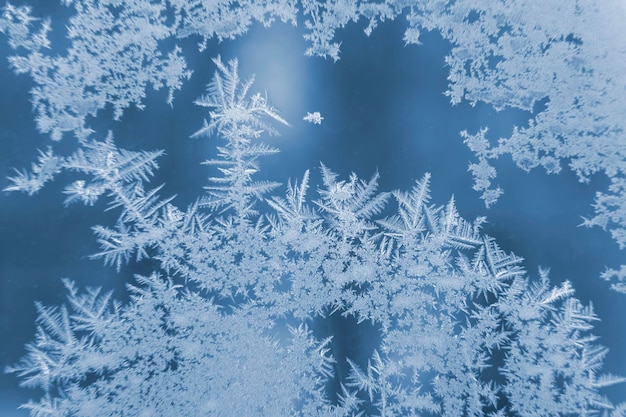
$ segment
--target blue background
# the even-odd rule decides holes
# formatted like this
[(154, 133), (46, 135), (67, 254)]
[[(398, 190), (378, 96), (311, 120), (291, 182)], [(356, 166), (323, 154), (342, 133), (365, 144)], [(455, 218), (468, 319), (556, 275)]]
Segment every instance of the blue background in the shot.
[[(571, 280), (581, 301), (592, 304), (601, 320), (594, 331), (611, 350), (605, 362), (605, 371), (626, 376), (625, 341), (622, 321), (626, 314), (626, 296), (612, 292), (598, 277), (605, 265), (616, 267), (625, 258), (606, 232), (578, 227), (582, 215), (590, 215), (594, 192), (607, 184), (606, 178), (594, 177), (589, 185), (580, 184), (567, 167), (557, 177), (536, 169), (527, 174), (505, 158), (497, 163), (499, 176), (496, 181), (506, 192), (490, 210), (484, 208), (466, 166), (474, 158), (458, 134), (463, 128), (473, 132), (488, 124), (492, 141), (509, 134), (513, 126), (524, 124), (532, 114), (510, 110), (495, 112), (490, 106), (461, 104), (453, 108), (443, 93), (447, 87), (445, 57), (451, 47), (436, 33), (424, 33), (421, 46), (403, 46), (403, 21), (383, 23), (368, 39), (362, 32), (366, 25), (354, 24), (337, 34), (342, 41), (340, 62), (303, 56), (306, 46), (301, 29), (276, 22), (269, 30), (256, 25), (238, 41), (210, 42), (207, 51), (198, 54), (195, 38), (180, 41), (194, 75), (175, 96), (173, 111), (165, 102), (167, 91), (148, 91), (145, 110), (128, 109), (120, 123), (112, 122), (106, 110), (93, 123), (101, 137), (111, 128), (119, 146), (135, 149), (165, 149), (154, 184), (166, 183), (161, 195), (178, 195), (174, 202), (182, 209), (200, 195), (211, 170), (200, 163), (215, 152), (216, 139), (192, 139), (188, 136), (200, 128), (207, 111), (191, 103), (203, 93), (215, 70), (211, 58), (221, 53), (223, 60), (239, 57), (241, 77), (257, 74), (253, 91), (264, 91), (292, 127), (280, 127), (281, 137), (263, 138), (266, 142), (281, 149), (281, 153), (264, 159), (259, 178), (283, 182), (300, 177), (309, 168), (314, 182), (308, 196), (314, 200), (320, 161), (345, 177), (353, 172), (368, 180), (378, 169), (381, 190), (408, 189), (427, 172), (432, 173), (432, 202), (444, 205), (453, 194), (460, 214), (467, 219), (487, 215), (486, 233), (494, 237), (502, 248), (524, 258), (529, 275), (536, 277), (538, 266), (550, 267), (552, 283)], [(104, 213), (105, 201), (93, 207), (74, 205), (64, 209), (61, 190), (71, 177), (66, 174), (34, 196), (3, 192), (0, 196), (0, 368), (15, 363), (24, 353), (24, 344), (34, 339), (35, 301), (51, 304), (63, 303), (65, 295), (60, 278), (71, 277), (81, 286), (94, 285), (115, 289), (117, 298), (125, 299), (124, 285), (135, 272), (147, 272), (146, 266), (124, 268), (120, 273), (86, 257), (99, 249), (90, 228), (96, 224), (113, 225), (116, 213)], [(44, 149), (50, 140), (36, 132), (28, 92), (33, 82), (26, 76), (14, 76), (5, 61), (0, 66), (0, 188), (6, 187), (13, 167), (25, 168), (36, 158), (36, 148)], [(27, 416), (15, 407), (40, 393), (17, 388), (15, 375), (0, 374), (0, 416)], [(614, 402), (626, 400), (624, 383), (605, 391)], [(320, 126), (302, 121), (307, 111), (320, 111), (325, 120)], [(349, 334), (349, 322), (327, 323), (328, 330)], [(11, 53), (3, 38), (0, 53), (4, 58)], [(350, 344), (352, 339), (339, 337), (339, 343)], [(358, 347), (344, 346), (347, 352), (358, 351)]]

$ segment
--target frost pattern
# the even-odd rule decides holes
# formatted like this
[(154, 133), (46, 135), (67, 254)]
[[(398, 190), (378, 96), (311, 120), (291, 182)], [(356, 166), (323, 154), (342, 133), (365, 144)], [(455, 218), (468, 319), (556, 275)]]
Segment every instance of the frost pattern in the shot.
[(246, 31), (253, 20), (261, 20), (267, 25), (277, 16), (287, 21), (295, 13), (287, 1), (267, 2), (239, 2), (239, 7), (231, 7), (231, 1), (206, 2), (200, 1), (160, 1), (140, 0), (129, 2), (114, 0), (64, 0), (65, 4), (74, 8), (76, 13), (70, 18), (67, 27), (68, 47), (64, 54), (50, 55), (48, 34), (51, 28), (48, 20), (43, 21), (37, 31), (34, 27), (35, 19), (29, 7), (5, 6), (0, 26), (0, 30), (9, 36), (11, 46), (20, 53), (10, 58), (11, 65), (17, 73), (29, 73), (37, 86), (30, 90), (38, 128), (42, 133), (49, 133), (54, 140), (60, 140), (65, 132), (73, 132), (80, 140), (92, 133), (86, 121), (108, 105), (112, 106), (114, 120), (119, 120), (124, 110), (132, 105), (140, 108), (148, 86), (156, 90), (166, 87), (169, 91), (167, 102), (173, 104), (173, 94), (191, 74), (180, 49), (165, 42), (169, 39), (197, 34), (203, 35), (204, 43), (213, 36), (221, 39), (232, 38)]
[(303, 117), (303, 120), (308, 122), (311, 123), (321, 125), (322, 122), (324, 118), (321, 114), (320, 112), (316, 112), (310, 113), (312, 112), (307, 112), (307, 115)]
[[(626, 78), (626, 40), (623, 36), (626, 11), (622, 1), (551, 1), (531, 0), (513, 1), (503, 0), (481, 4), (471, 0), (420, 0), (413, 2), (396, 1), (376, 2), (340, 0), (320, 4), (312, 0), (303, 2), (305, 12), (311, 17), (306, 23), (312, 34), (305, 36), (314, 44), (307, 52), (339, 59), (339, 43), (333, 40), (335, 31), (362, 17), (369, 19), (366, 35), (380, 22), (404, 14), (409, 22), (404, 38), (406, 43), (418, 43), (421, 31), (436, 30), (451, 43), (452, 49), (445, 62), (450, 67), (448, 95), (453, 105), (465, 101), (475, 104), (483, 101), (496, 109), (515, 108), (533, 113), (526, 126), (517, 126), (511, 135), (491, 144), (485, 137), (485, 129), (473, 134), (463, 133), (466, 143), (479, 159), (468, 166), (475, 179), (474, 189), (481, 193), (486, 206), (493, 205), (504, 191), (492, 183), (497, 174), (490, 162), (503, 155), (510, 155), (518, 167), (527, 171), (541, 165), (548, 173), (559, 173), (563, 161), (578, 175), (580, 182), (588, 182), (593, 174), (604, 173), (611, 181), (608, 190), (598, 192), (593, 207), (596, 212), (582, 223), (587, 226), (598, 226), (608, 231), (622, 249), (626, 246), (626, 188), (624, 184), (626, 173), (625, 100)], [(624, 277), (617, 270), (610, 270), (604, 277)], [(623, 283), (617, 283), (614, 288), (623, 288)]]
[[(419, 43), (421, 32), (436, 30), (453, 46), (445, 64), (450, 67), (448, 96), (453, 104), (463, 101), (488, 103), (496, 109), (513, 108), (534, 112), (525, 126), (517, 126), (510, 137), (493, 141), (485, 137), (485, 129), (472, 133), (462, 132), (466, 143), (479, 159), (468, 166), (475, 179), (475, 187), (488, 207), (497, 201), (503, 190), (493, 183), (497, 174), (490, 162), (503, 155), (511, 155), (516, 165), (527, 171), (541, 165), (548, 173), (559, 173), (565, 161), (584, 183), (597, 173), (604, 173), (612, 182), (607, 190), (597, 192), (593, 213), (582, 224), (606, 229), (622, 248), (626, 246), (625, 194), (626, 148), (624, 137), (626, 38), (622, 37), (626, 12), (621, 0), (584, 1), (500, 0), (481, 5), (472, 0), (427, 0), (403, 1), (313, 0), (227, 1), (175, 0), (122, 2), (115, 0), (64, 0), (75, 12), (67, 26), (69, 45), (64, 54), (49, 55), (51, 21), (38, 22), (28, 7), (5, 6), (0, 31), (8, 35), (10, 46), (18, 51), (10, 62), (17, 73), (30, 73), (36, 85), (31, 91), (38, 129), (57, 140), (70, 131), (82, 140), (90, 135), (89, 119), (110, 105), (117, 120), (131, 104), (141, 109), (147, 86), (169, 89), (168, 103), (190, 73), (180, 49), (170, 41), (199, 35), (201, 51), (210, 39), (230, 39), (244, 34), (255, 20), (268, 27), (276, 19), (296, 24), (300, 18), (306, 31), (304, 36), (310, 45), (305, 53), (339, 60), (340, 42), (335, 39), (336, 31), (363, 18), (369, 22), (364, 32), (369, 36), (380, 22), (404, 16), (408, 25), (403, 38), (407, 44)], [(624, 277), (619, 271), (611, 269), (603, 277)], [(44, 180), (48, 172), (34, 175)], [(613, 288), (624, 287), (619, 279)]]
[[(377, 188), (378, 174), (366, 181), (354, 175), (344, 181), (322, 164), (322, 184), (314, 201), (307, 197), (310, 173), (288, 185), (285, 196), (269, 195), (277, 185), (254, 181), (260, 158), (276, 151), (259, 141), (266, 128), (287, 122), (258, 94), (249, 95), (251, 83), (239, 81), (236, 60), (224, 64), (218, 57), (216, 76), (196, 104), (209, 108), (209, 119), (193, 136), (216, 136), (222, 141), (217, 159), (209, 161), (220, 173), (210, 178), (206, 196), (184, 211), (144, 186), (155, 168), (159, 152), (131, 152), (116, 148), (110, 135), (103, 141), (94, 140), (67, 159), (54, 160), (57, 168), (74, 170), (85, 177), (67, 187), (68, 202), (79, 200), (89, 205), (105, 194), (121, 215), (115, 228), (96, 227), (105, 261), (119, 265), (133, 258), (152, 257), (159, 270), (128, 286), (132, 298), (122, 305), (100, 289), (81, 291), (67, 279), (68, 306), (50, 307), (39, 305), (38, 332), (22, 361), (7, 370), (20, 375), (23, 385), (42, 389), (44, 396), (25, 405), (33, 416), (232, 415), (354, 416), (358, 415), (525, 416), (587, 415), (602, 412), (623, 415), (624, 405), (614, 406), (599, 390), (624, 379), (600, 371), (607, 350), (597, 345), (591, 331), (595, 313), (576, 299), (568, 282), (552, 287), (544, 270), (539, 281), (529, 281), (518, 257), (503, 252), (492, 239), (481, 234), (482, 217), (471, 223), (459, 216), (453, 200), (443, 207), (430, 203), (430, 178), (427, 174), (407, 192), (380, 193)], [(347, 360), (351, 371), (334, 397), (326, 391), (337, 360), (328, 349), (333, 340), (319, 340), (307, 325), (332, 313), (370, 322), (380, 331), (381, 343), (366, 365)], [(380, 216), (392, 197), (395, 215)]]
[(54, 140), (60, 140), (64, 132), (73, 132), (80, 138), (86, 138), (91, 131), (86, 124), (87, 116), (95, 117), (97, 112), (109, 104), (113, 107), (114, 119), (119, 119), (126, 108), (132, 105), (142, 108), (141, 102), (148, 84), (157, 90), (165, 86), (170, 89), (170, 103), (173, 99), (172, 92), (181, 86), (182, 79), (191, 76), (177, 47), (164, 54), (159, 48), (159, 42), (172, 35), (172, 31), (165, 23), (164, 6), (158, 6), (148, 0), (126, 3), (124, 7), (118, 7), (119, 1), (88, 1), (65, 1), (76, 8), (77, 13), (70, 18), (67, 30), (70, 45), (64, 55), (50, 56), (47, 52), (50, 43), (47, 37), (50, 27), (50, 21), (44, 21), (39, 32), (30, 33), (34, 19), (26, 7), (17, 8), (8, 4), (4, 10), (4, 30), (12, 39), (12, 47), (20, 50), (21, 54), (11, 57), (10, 62), (17, 73), (29, 73), (37, 86), (30, 90), (38, 128), (42, 133), (49, 133)]
[[(472, 103), (483, 101), (499, 109), (510, 107), (535, 112), (526, 126), (517, 126), (510, 137), (501, 139), (494, 145), (485, 140), (486, 129), (474, 135), (463, 133), (467, 144), (480, 160), (469, 167), (476, 179), (475, 189), (482, 191), (486, 205), (492, 204), (502, 192), (489, 183), (495, 176), (495, 171), (488, 162), (508, 153), (520, 168), (528, 171), (541, 165), (548, 173), (559, 173), (562, 161), (566, 161), (582, 182), (588, 182), (591, 176), (601, 171), (612, 181), (608, 191), (598, 192), (594, 206), (595, 214), (583, 223), (588, 226), (599, 226), (609, 231), (622, 249), (626, 243), (624, 207), (622, 203), (626, 198), (622, 184), (626, 172), (625, 127), (622, 115), (626, 112), (624, 64), (626, 57), (626, 42), (618, 35), (623, 29), (624, 8), (620, 2), (550, 2), (523, 1), (519, 2), (499, 2), (484, 8), (474, 6), (458, 11), (464, 19), (462, 24), (457, 21), (447, 25), (454, 47), (447, 61), (451, 68), (449, 94), (454, 104), (466, 99)], [(455, 2), (455, 8), (464, 2)]]

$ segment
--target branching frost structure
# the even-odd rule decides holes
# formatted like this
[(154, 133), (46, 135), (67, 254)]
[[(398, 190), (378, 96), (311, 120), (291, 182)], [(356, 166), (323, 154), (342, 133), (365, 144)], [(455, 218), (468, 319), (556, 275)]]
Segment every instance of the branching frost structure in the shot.
[[(132, 298), (122, 305), (101, 289), (80, 290), (67, 279), (68, 305), (56, 307), (37, 306), (39, 312), (37, 337), (27, 348), (27, 356), (7, 370), (20, 376), (23, 385), (42, 389), (43, 397), (23, 405), (35, 416), (216, 415), (333, 416), (380, 415), (503, 416), (623, 415), (623, 409), (601, 395), (600, 389), (624, 380), (600, 371), (606, 350), (596, 344), (591, 329), (596, 317), (591, 307), (580, 304), (568, 282), (552, 287), (544, 270), (539, 281), (531, 281), (521, 266), (521, 259), (500, 249), (493, 239), (481, 233), (482, 217), (471, 223), (459, 216), (453, 200), (441, 207), (430, 203), (430, 177), (426, 174), (410, 191), (378, 192), (378, 174), (365, 182), (354, 174), (344, 181), (323, 164), (317, 199), (308, 199), (310, 171), (289, 185), (284, 196), (272, 194), (277, 185), (254, 181), (253, 175), (260, 169), (259, 158), (276, 151), (259, 141), (268, 126), (287, 123), (260, 95), (249, 95), (250, 82), (239, 81), (236, 61), (225, 63), (217, 58), (217, 71), (206, 94), (195, 103), (210, 109), (208, 121), (193, 135), (216, 137), (222, 141), (217, 158), (210, 162), (220, 173), (210, 178), (206, 196), (183, 211), (145, 185), (156, 166), (160, 152), (131, 152), (117, 148), (109, 135), (103, 142), (91, 139), (69, 157), (52, 159), (48, 171), (74, 170), (85, 177), (66, 187), (67, 200), (92, 204), (105, 194), (120, 216), (115, 228), (100, 226), (94, 228), (103, 249), (96, 256), (119, 266), (135, 258), (151, 257), (159, 269), (128, 286)], [(309, 326), (332, 313), (371, 323), (380, 333), (380, 343), (367, 364), (346, 359), (350, 372), (335, 395), (327, 392), (338, 359), (331, 354), (332, 339), (319, 340)], [(33, 178), (24, 173), (14, 180), (15, 187), (28, 191)], [(394, 215), (382, 216), (384, 207), (394, 204)]]

